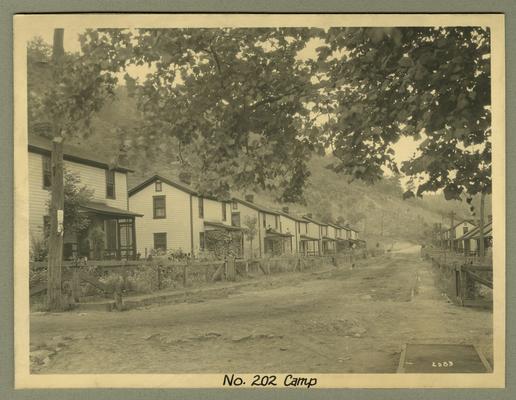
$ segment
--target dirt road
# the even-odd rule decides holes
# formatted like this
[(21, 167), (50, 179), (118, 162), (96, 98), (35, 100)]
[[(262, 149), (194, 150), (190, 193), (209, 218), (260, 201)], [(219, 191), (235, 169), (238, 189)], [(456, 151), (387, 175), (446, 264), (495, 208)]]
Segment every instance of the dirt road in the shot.
[(290, 273), (229, 294), (224, 298), (205, 300), (199, 298), (199, 302), (156, 306), (119, 313), (98, 312), (31, 315), (31, 343), (33, 348), (53, 341), (59, 349), (46, 365), (35, 368), (35, 373), (129, 373), (246, 372), (331, 372), (340, 373), (363, 372), (396, 372), (401, 344), (409, 342), (428, 343), (476, 343), (492, 364), (492, 312), (484, 310), (461, 308), (449, 303), (435, 287), (429, 263), (421, 260), (416, 249), (405, 249), (386, 256), (365, 260), (352, 270), (343, 267), (326, 273)]

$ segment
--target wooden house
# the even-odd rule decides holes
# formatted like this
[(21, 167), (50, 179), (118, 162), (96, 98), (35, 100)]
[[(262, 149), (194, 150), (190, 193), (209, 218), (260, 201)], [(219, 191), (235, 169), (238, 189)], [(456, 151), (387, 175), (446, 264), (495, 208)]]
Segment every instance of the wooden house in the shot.
[(304, 245), (305, 249), (305, 255), (322, 255), (322, 236), (321, 238), (322, 231), (321, 226), (326, 225), (314, 219), (311, 214), (308, 214), (303, 217), (307, 223), (307, 229), (306, 236), (302, 238), (305, 243)]
[(476, 227), (471, 220), (461, 220), (453, 225), (453, 226), (444, 232), (444, 240), (445, 248), (455, 251), (461, 251), (460, 246), (461, 242), (460, 238)]
[[(223, 201), (213, 197), (201, 195), (190, 186), (188, 181), (180, 182), (168, 178), (160, 174), (154, 174), (129, 190), (129, 206), (132, 211), (144, 214), (144, 218), (137, 220), (136, 231), (139, 238), (138, 252), (145, 257), (155, 251), (177, 252), (196, 257), (204, 255), (222, 257), (225, 251), (229, 251), (233, 255), (238, 257), (242, 256), (242, 242), (241, 229), (231, 225), (231, 210), (229, 201)], [(225, 249), (215, 243), (223, 241), (227, 243)]]
[[(463, 235), (457, 240), (457, 250), (463, 253), (468, 256), (479, 255), (480, 241), (480, 228), (481, 227), (477, 226), (467, 232)], [(484, 230), (483, 234), (484, 238), (484, 249), (486, 250), (492, 246), (493, 235), (492, 232), (492, 222), (491, 220), (486, 224), (484, 226)]]
[(290, 240), (286, 239), (285, 242), (286, 244), (284, 253), (289, 254), (297, 254), (301, 252), (300, 240), (301, 230), (302, 225), (305, 223), (305, 220), (301, 217), (296, 216), (290, 213), (289, 207), (283, 207), (280, 213), (280, 230), (282, 234), (290, 236)]
[[(256, 221), (256, 234), (252, 244), (247, 238), (247, 244), (244, 244), (244, 249), (247, 249), (247, 255), (251, 251), (253, 257), (259, 257), (286, 254), (292, 253), (295, 245), (293, 238), (295, 237), (295, 225), (293, 226), (287, 217), (284, 212), (280, 212), (255, 203), (253, 195), (246, 195), (245, 199), (233, 198), (232, 209), (232, 219), (234, 225), (245, 227), (252, 221)], [(244, 237), (247, 236), (244, 230)], [(284, 222), (284, 227), (281, 226)]]
[[(79, 179), (78, 186), (84, 186), (93, 191), (91, 201), (82, 205), (80, 211), (88, 217), (89, 223), (88, 227), (80, 232), (64, 231), (63, 257), (68, 260), (79, 256), (91, 259), (135, 259), (137, 245), (134, 220), (141, 216), (138, 212), (128, 211), (127, 174), (133, 170), (125, 166), (119, 165), (113, 166), (111, 161), (91, 152), (65, 143), (63, 147), (63, 157), (65, 174), (72, 174)], [(50, 222), (48, 207), (51, 196), (51, 159), (52, 141), (41, 137), (29, 135), (28, 145), (29, 159), (29, 228), (32, 241), (41, 240), (48, 231)]]
[(349, 241), (350, 237), (350, 232), (352, 231), (348, 228), (344, 227), (340, 225), (336, 225), (337, 227), (336, 249), (337, 252), (344, 252), (349, 250), (351, 246), (351, 242)]

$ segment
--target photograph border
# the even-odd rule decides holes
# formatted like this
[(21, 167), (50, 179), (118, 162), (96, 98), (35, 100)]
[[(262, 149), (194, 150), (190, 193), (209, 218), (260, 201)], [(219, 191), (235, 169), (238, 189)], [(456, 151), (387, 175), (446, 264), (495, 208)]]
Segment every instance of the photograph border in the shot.
[[(504, 162), (503, 157), (499, 158), (494, 158), (493, 163), (493, 179), (501, 179), (501, 177), (505, 175)], [(494, 306), (495, 310), (500, 310), (500, 308), (504, 311), (504, 307), (500, 307), (504, 304), (500, 300), (500, 296), (501, 294), (497, 292), (495, 296)], [(493, 196), (493, 204), (503, 204), (505, 197), (504, 193), (499, 193)], [(14, 204), (17, 204), (17, 210), (22, 212), (17, 216), (22, 220), (27, 218), (27, 214), (23, 212), (24, 208), (20, 207), (21, 203), (17, 199)], [(26, 137), (20, 143), (20, 137), (16, 135), (16, 141), (15, 146), (20, 146), (19, 149), (26, 149)], [(444, 374), (440, 374), (430, 375), (424, 374), (428, 377), (430, 377), (433, 379), (438, 379), (440, 385), (442, 385), (443, 379)], [(26, 181), (18, 179), (15, 179), (16, 184), (14, 189), (21, 187), (25, 187), (23, 186), (26, 185)], [(26, 160), (27, 154), (26, 156), (26, 151), (19, 151), (16, 156), (19, 157), (24, 157)], [(109, 379), (113, 378), (113, 383), (114, 381), (116, 385), (116, 378), (120, 376), (116, 375), (103, 375), (103, 377), (109, 377)], [(17, 246), (14, 253), (19, 254), (26, 254), (26, 248), (21, 252)], [(73, 377), (75, 375), (67, 375), (65, 376), (60, 376), (60, 379), (68, 380), (69, 377)], [(23, 344), (24, 339), (20, 335), (16, 335), (17, 340)], [(505, 249), (501, 249), (501, 253), (499, 248), (498, 250), (495, 250), (495, 254), (500, 254), (504, 253)], [(503, 88), (504, 84), (503, 79), (503, 72), (501, 75), (502, 81), (497, 83)], [(99, 387), (104, 385), (100, 382), (96, 380), (92, 381)], [(508, 136), (507, 141), (506, 152), (509, 148), (509, 138)], [(475, 374), (466, 374), (471, 378), (476, 378)], [(493, 116), (493, 130), (495, 130), (495, 119)], [(495, 231), (501, 228), (503, 232), (503, 226), (497, 228), (495, 224)], [(363, 374), (365, 375), (375, 375), (375, 377), (383, 374)], [(504, 240), (498, 240), (498, 243), (503, 245)], [(367, 384), (362, 384), (357, 387), (367, 387)], [(355, 377), (362, 374), (347, 374), (352, 375)], [(456, 379), (458, 374), (452, 374), (456, 381)], [(500, 381), (498, 381), (495, 386), (500, 386)], [(494, 142), (493, 147), (500, 146), (499, 142), (497, 146)], [(24, 356), (18, 352), (17, 357)], [(379, 387), (376, 383), (375, 385), (370, 387)], [(20, 72), (20, 77), (22, 72), (17, 70), (16, 72)], [(28, 342), (26, 342), (27, 346), (27, 352), (28, 350)], [(188, 384), (188, 381), (185, 381), (185, 385)], [(435, 18), (435, 14), (430, 17)], [(493, 109), (496, 109), (495, 105), (493, 105)], [(495, 135), (493, 135), (493, 140), (495, 140)], [(5, 285), (5, 281), (3, 281), (2, 285)], [(509, 339), (510, 335), (507, 335), (507, 339)], [(508, 162), (510, 159), (510, 157), (507, 157)], [(5, 162), (9, 159), (4, 158)], [(510, 240), (509, 235), (506, 239)], [(503, 106), (503, 99), (502, 97), (502, 108)], [(504, 122), (502, 117), (502, 126)], [(507, 277), (509, 279), (509, 270)], [(495, 359), (496, 357), (498, 353), (495, 353)], [(220, 377), (221, 374), (215, 374)], [(407, 379), (407, 375), (405, 375), (405, 380)], [(166, 385), (167, 385), (167, 382), (162, 382)], [(509, 36), (508, 32), (506, 37), (510, 37)], [(501, 274), (497, 274), (498, 278)], [(481, 376), (486, 374), (478, 374)], [(220, 388), (220, 384), (216, 386)], [(37, 385), (31, 387), (39, 387)], [(354, 18), (358, 17), (355, 14)], [(500, 282), (498, 282), (498, 288), (499, 286)], [(387, 387), (393, 387), (391, 386), (384, 386)], [(110, 26), (114, 26), (111, 23)], [(508, 226), (512, 226), (509, 223)], [(508, 240), (507, 243), (511, 243)], [(497, 283), (495, 280), (495, 286)], [(24, 358), (28, 360), (28, 357)], [(509, 378), (507, 382), (510, 382)], [(45, 387), (49, 387), (46, 384)], [(56, 387), (62, 387), (57, 385)], [(67, 387), (71, 387), (68, 384)], [(126, 387), (125, 385), (120, 387)], [(316, 374), (310, 374), (313, 375), (318, 375)], [(168, 386), (162, 386), (165, 387), (170, 387)], [(493, 86), (495, 84), (493, 81)], [(3, 108), (2, 112), (5, 110)], [(497, 127), (500, 128), (500, 125)], [(4, 137), (1, 138), (4, 140)], [(509, 185), (509, 182), (506, 183)], [(27, 323), (27, 320), (24, 321)], [(267, 391), (270, 393), (270, 390)], [(142, 377), (145, 375), (141, 375)], [(354, 385), (351, 387), (355, 387)], [(509, 71), (509, 69), (506, 70)], [(509, 118), (509, 116), (506, 117)], [(4, 149), (4, 147), (1, 148)], [(17, 173), (17, 171), (14, 172)], [(497, 178), (494, 177), (497, 176)], [(6, 293), (6, 291), (3, 292)], [(65, 16), (68, 17), (70, 16)], [(24, 171), (19, 171), (22, 172)], [(495, 364), (496, 366), (496, 361)], [(208, 374), (211, 375), (213, 374)], [(29, 386), (24, 386), (27, 387)], [(109, 386), (112, 387), (114, 386)], [(152, 386), (155, 387), (157, 386)], [(496, 348), (495, 351), (496, 352)]]

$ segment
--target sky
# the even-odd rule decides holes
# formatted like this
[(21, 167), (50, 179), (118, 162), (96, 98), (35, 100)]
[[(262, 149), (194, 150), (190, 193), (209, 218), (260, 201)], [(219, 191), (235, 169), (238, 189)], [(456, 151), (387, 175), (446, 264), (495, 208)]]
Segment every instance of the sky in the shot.
[[(400, 167), (402, 162), (409, 159), (417, 150), (418, 146), (421, 141), (416, 141), (410, 137), (401, 137), (399, 141), (392, 146), (395, 152), (394, 158)], [(77, 37), (86, 30), (82, 27), (66, 27), (64, 35), (64, 49), (68, 52), (80, 52), (80, 43)], [(147, 65), (139, 66), (131, 65), (119, 76), (119, 80), (123, 83), (123, 75), (127, 72), (131, 77), (143, 80), (147, 74), (151, 71)], [(312, 58), (315, 54), (315, 49), (322, 44), (317, 40), (311, 40), (306, 49), (301, 52), (300, 58)], [(44, 41), (51, 45), (53, 41), (53, 29), (39, 31), (37, 36), (41, 36)]]

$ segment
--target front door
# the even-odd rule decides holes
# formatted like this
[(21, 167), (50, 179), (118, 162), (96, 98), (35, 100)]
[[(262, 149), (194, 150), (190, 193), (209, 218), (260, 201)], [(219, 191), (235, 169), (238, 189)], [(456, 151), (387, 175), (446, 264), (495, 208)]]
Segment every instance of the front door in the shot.
[(119, 220), (118, 227), (119, 225), (120, 248), (119, 250), (120, 252), (120, 257), (123, 259), (132, 259), (134, 256), (133, 239), (134, 241), (133, 234), (133, 227), (134, 221), (130, 219), (124, 220)]
[(116, 218), (111, 220), (106, 220), (105, 223), (106, 245), (104, 257), (107, 259), (118, 259), (118, 245), (117, 228), (118, 224)]

